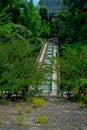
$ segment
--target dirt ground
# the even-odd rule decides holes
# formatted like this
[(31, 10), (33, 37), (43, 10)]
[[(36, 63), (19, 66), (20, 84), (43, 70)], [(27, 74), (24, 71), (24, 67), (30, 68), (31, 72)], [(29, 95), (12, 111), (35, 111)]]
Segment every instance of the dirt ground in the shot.
[[(87, 107), (86, 105), (82, 108), (81, 109), (77, 103), (73, 103), (66, 99), (59, 98), (55, 98), (49, 97), (50, 98), (45, 98), (46, 102), (46, 103), (43, 107), (35, 108), (33, 107), (31, 103), (20, 102), (10, 102), (6, 104), (0, 104), (0, 130), (87, 130)], [(48, 117), (48, 121), (44, 124), (39, 124), (37, 120), (39, 116), (44, 116)], [(23, 118), (24, 119), (22, 123), (23, 124), (19, 124), (17, 120), (18, 115), (19, 111)], [(30, 113), (27, 113), (26, 111), (26, 107), (28, 106), (32, 106), (32, 109)], [(20, 106), (22, 107), (19, 107)]]

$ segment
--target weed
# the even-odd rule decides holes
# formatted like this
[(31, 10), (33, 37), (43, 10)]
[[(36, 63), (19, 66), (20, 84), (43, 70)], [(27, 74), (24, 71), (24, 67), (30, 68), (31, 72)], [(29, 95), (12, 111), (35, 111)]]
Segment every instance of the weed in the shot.
[(26, 112), (29, 113), (31, 112), (32, 108), (33, 107), (28, 106), (30, 107), (26, 107)]
[(16, 106), (18, 113), (19, 114), (21, 115), (23, 110), (22, 111), (22, 106), (18, 104)]
[(67, 125), (68, 130), (71, 130), (71, 124), (69, 122)]
[(41, 98), (33, 98), (33, 106), (36, 108), (43, 106), (45, 104), (45, 100)]
[(84, 102), (80, 101), (82, 102), (79, 102), (79, 107), (82, 108), (85, 106)]
[(24, 115), (18, 115), (17, 114), (16, 119), (17, 124), (21, 124), (20, 125), (24, 123), (25, 118)]
[(24, 125), (25, 128), (29, 127), (29, 125), (30, 124), (26, 123)]
[(38, 123), (43, 124), (47, 122), (48, 121), (48, 117), (46, 116), (39, 116), (38, 119)]
[(0, 121), (0, 125), (3, 124), (3, 120), (1, 118)]

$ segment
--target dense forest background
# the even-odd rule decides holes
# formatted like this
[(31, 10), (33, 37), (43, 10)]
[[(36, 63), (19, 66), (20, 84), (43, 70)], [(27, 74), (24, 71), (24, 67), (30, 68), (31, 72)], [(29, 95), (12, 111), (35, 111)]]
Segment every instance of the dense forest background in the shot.
[(49, 26), (45, 23), (44, 22), (42, 26), (41, 20), (41, 16), (39, 15), (39, 11), (33, 4), (31, 0), (31, 2), (24, 0), (11, 0), (13, 1), (7, 0), (1, 0), (0, 3), (0, 90), (2, 93), (3, 96), (3, 90), (4, 92), (9, 91), (8, 98), (10, 97), (12, 92), (18, 93), (22, 92), (22, 96), (25, 97), (27, 94), (29, 87), (27, 86), (33, 86), (35, 89), (36, 90), (39, 83), (42, 81), (43, 77), (42, 75), (44, 75), (42, 71), (39, 68), (39, 73), (37, 72), (37, 68), (38, 64), (36, 62), (37, 57), (40, 51), (42, 45), (44, 41), (44, 37), (46, 34), (46, 37), (49, 36), (50, 30)]
[[(60, 78), (61, 76), (60, 86), (61, 90), (73, 91), (73, 92), (78, 93), (79, 93), (80, 89), (82, 89), (82, 93), (80, 95), (76, 94), (76, 100), (81, 99), (79, 100), (84, 100), (84, 96), (86, 95), (87, 91), (87, 5), (86, 7), (87, 1), (85, 0), (74, 0), (70, 2), (71, 1), (66, 0), (64, 5), (68, 5), (68, 10), (69, 11), (65, 12), (62, 10), (58, 12), (54, 25), (56, 25), (57, 32), (59, 40), (59, 53), (60, 57), (61, 58), (57, 59), (60, 63)], [(87, 103), (87, 98), (85, 98), (86, 100)]]

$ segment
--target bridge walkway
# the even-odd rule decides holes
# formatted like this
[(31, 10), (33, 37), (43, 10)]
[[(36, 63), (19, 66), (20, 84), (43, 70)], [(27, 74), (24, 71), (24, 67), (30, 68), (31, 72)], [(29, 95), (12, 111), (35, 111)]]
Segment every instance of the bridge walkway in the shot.
[(57, 53), (58, 55), (58, 45), (56, 45), (54, 40), (48, 40), (45, 44), (42, 51), (41, 55), (39, 59), (39, 62), (43, 62), (43, 64), (44, 62), (43, 67), (46, 66), (44, 67), (48, 66), (46, 67), (51, 68), (53, 69), (48, 73), (46, 75), (46, 81), (42, 82), (39, 86), (39, 90), (42, 90), (42, 94), (44, 95), (55, 96), (57, 95), (58, 88), (58, 84), (55, 82), (57, 79), (58, 74), (56, 73), (58, 72), (54, 71), (54, 66), (52, 65), (57, 65), (56, 61), (55, 60), (53, 64), (52, 62), (52, 58), (58, 56)]

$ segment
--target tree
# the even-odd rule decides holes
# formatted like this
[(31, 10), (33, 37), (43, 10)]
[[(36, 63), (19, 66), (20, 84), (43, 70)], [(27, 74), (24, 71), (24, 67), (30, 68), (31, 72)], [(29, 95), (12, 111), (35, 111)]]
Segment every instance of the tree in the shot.
[(6, 9), (9, 4), (9, 8), (7, 12), (7, 13), (11, 15), (11, 21), (16, 24), (20, 24), (27, 27), (27, 29), (31, 30), (34, 35), (38, 35), (37, 34), (40, 30), (41, 19), (39, 13), (38, 9), (36, 9), (32, 3), (28, 1), (22, 0), (16, 1), (18, 0), (14, 1), (8, 1), (10, 0), (6, 1), (6, 4), (2, 2), (1, 5), (2, 3), (6, 5), (2, 7), (2, 12), (5, 8), (6, 6)]
[[(86, 28), (87, 24), (86, 20), (87, 22), (87, 14), (84, 12), (83, 12), (79, 14), (77, 14), (73, 16), (73, 15), (72, 13), (68, 11), (68, 12), (59, 11), (57, 15), (56, 14), (56, 18), (54, 22), (56, 26), (56, 29), (58, 33), (59, 40), (61, 41), (60, 44), (63, 43), (61, 44), (66, 43), (71, 44), (76, 41), (84, 41), (86, 43), (87, 36), (86, 38), (87, 31)], [(82, 38), (81, 36), (82, 34)]]
[(27, 4), (26, 2), (23, 6), (23, 10), (22, 8), (20, 18), (20, 23), (25, 26), (30, 30), (31, 30), (31, 31), (34, 35), (38, 35), (37, 34), (40, 30), (41, 21), (38, 9), (35, 8), (34, 5), (29, 2)]
[(31, 0), (30, 1), (33, 5), (33, 0)]
[[(10, 6), (6, 6), (1, 12), (0, 17), (0, 90), (3, 94), (3, 91), (7, 91), (9, 93), (21, 93), (24, 98), (29, 91), (30, 93), (30, 89), (28, 92), (29, 87), (31, 86), (36, 90), (38, 86), (43, 79), (44, 78), (44, 74), (40, 68), (38, 69), (38, 63), (36, 63), (36, 59), (41, 47), (41, 44), (42, 42), (40, 38), (36, 38), (38, 37), (38, 33), (40, 29), (40, 18), (38, 10), (32, 4), (28, 2), (28, 4), (27, 5), (26, 1), (24, 5), (21, 4), (20, 6), (18, 3), (19, 13), (18, 20), (17, 17), (14, 21), (14, 17), (13, 14), (17, 13), (15, 9), (16, 9), (15, 6), (11, 8)], [(34, 42), (34, 34), (36, 36), (35, 45)], [(21, 22), (22, 16), (23, 16), (24, 23)]]
[(84, 11), (84, 6), (86, 1), (87, 3), (87, 0), (63, 0), (65, 4), (69, 6), (69, 12), (70, 10), (73, 14), (74, 16), (75, 14), (76, 13), (80, 13)]
[[(68, 90), (72, 90), (74, 91), (75, 89), (76, 93), (81, 85), (83, 88), (85, 83), (86, 84), (87, 81), (85, 80), (87, 77), (87, 67), (86, 69), (87, 64), (86, 57), (87, 59), (86, 52), (87, 54), (87, 49), (86, 45), (83, 45), (78, 43), (78, 45), (77, 43), (74, 47), (72, 46), (67, 45), (63, 46), (61, 50), (62, 50), (62, 56), (60, 58), (60, 65), (61, 81), (61, 85), (63, 89)], [(84, 80), (84, 83), (83, 82)]]
[(10, 13), (9, 12), (10, 7), (8, 6), (2, 10), (0, 16), (0, 24), (5, 24), (10, 22), (12, 18)]
[[(26, 0), (11, 0), (13, 1), (8, 0), (3, 3), (3, 1), (0, 1), (0, 5), (4, 4), (3, 5), (2, 8), (0, 11), (1, 12), (0, 17), (0, 90), (3, 94), (3, 91), (6, 91), (12, 94), (13, 93), (20, 93), (25, 97), (28, 91), (29, 92), (32, 90), (29, 90), (29, 89), (31, 85), (34, 90), (38, 90), (37, 89), (39, 85), (43, 80), (45, 76), (46, 70), (45, 68), (42, 69), (38, 67), (39, 65), (40, 64), (36, 63), (36, 59), (41, 47), (42, 43), (42, 39), (40, 37), (39, 39), (41, 32), (41, 18), (38, 10), (33, 4)], [(49, 32), (49, 28), (48, 25), (43, 28), (47, 29), (45, 28), (47, 27), (48, 28), (46, 34), (50, 33)]]
[[(36, 43), (35, 45), (29, 43), (29, 38), (30, 32), (26, 28), (21, 26), (22, 25), (16, 25), (12, 23), (8, 23), (10, 24), (7, 24), (0, 26), (0, 63), (0, 90), (2, 93), (6, 91), (11, 94), (14, 93), (21, 93), (24, 98), (31, 90), (28, 90), (31, 85), (34, 90), (37, 90), (39, 84), (43, 81), (44, 77), (45, 71), (41, 71), (43, 70), (37, 67), (40, 66), (36, 62), (37, 53), (35, 53), (38, 47)], [(11, 96), (10, 94), (9, 97)]]
[(49, 37), (50, 35), (50, 28), (49, 23), (47, 24), (48, 23), (44, 23), (41, 29), (41, 37), (46, 38), (44, 37)]
[(43, 5), (43, 0), (39, 0), (39, 5)]
[(42, 6), (40, 6), (39, 13), (40, 14), (42, 23), (45, 22), (49, 21), (48, 20), (48, 9), (46, 7)]

